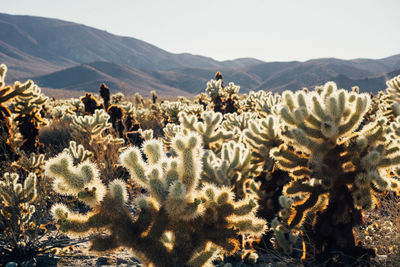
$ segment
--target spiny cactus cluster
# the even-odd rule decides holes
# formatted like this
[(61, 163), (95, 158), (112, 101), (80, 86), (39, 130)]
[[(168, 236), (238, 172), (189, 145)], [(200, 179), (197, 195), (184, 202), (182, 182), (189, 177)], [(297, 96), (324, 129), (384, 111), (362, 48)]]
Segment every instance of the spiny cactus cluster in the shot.
[(289, 227), (300, 227), (308, 217), (316, 216), (316, 222), (312, 229), (313, 243), (320, 255), (336, 249), (341, 250), (353, 255), (368, 253), (372, 256), (373, 252), (364, 250), (356, 245), (352, 231), (352, 227), (362, 222), (362, 209), (372, 209), (375, 205), (375, 195), (387, 190), (398, 191), (400, 185), (398, 179), (389, 173), (392, 171), (396, 173), (400, 162), (399, 150), (397, 145), (396, 122), (389, 127), (385, 125), (385, 118), (380, 118), (363, 126), (359, 126), (371, 103), (369, 95), (337, 89), (335, 83), (328, 83), (318, 92), (284, 92), (282, 96), (283, 103), (280, 110), (280, 116), (283, 129), (281, 133), (284, 143), (278, 147), (271, 150), (271, 155), (276, 161), (279, 168), (289, 173), (293, 180), (285, 186), (283, 192), (288, 196), (300, 198), (293, 205), (293, 212), (288, 221)]
[(0, 229), (4, 232), (0, 237), (0, 256), (6, 258), (6, 257), (25, 256), (25, 251), (29, 253), (29, 247), (34, 240), (30, 239), (29, 231), (35, 231), (35, 226), (31, 219), (36, 210), (33, 203), (37, 196), (36, 185), (37, 181), (35, 173), (30, 173), (23, 183), (19, 182), (20, 178), (17, 173), (11, 173), (5, 172), (0, 180)]
[[(265, 229), (265, 221), (255, 217), (257, 203), (251, 199), (244, 199), (238, 202), (233, 200), (233, 196), (229, 188), (209, 184), (199, 189), (199, 182), (202, 169), (200, 164), (202, 155), (201, 140), (199, 136), (193, 134), (186, 136), (178, 136), (173, 139), (173, 147), (178, 157), (168, 158), (160, 141), (150, 140), (143, 145), (142, 151), (135, 147), (127, 148), (120, 156), (121, 164), (128, 169), (133, 180), (148, 191), (149, 195), (140, 196), (133, 201), (140, 210), (137, 218), (133, 218), (126, 207), (128, 195), (125, 183), (120, 180), (113, 180), (107, 188), (99, 179), (97, 168), (87, 161), (77, 166), (73, 165), (71, 156), (64, 153), (49, 161), (46, 166), (47, 175), (55, 178), (54, 188), (58, 193), (74, 196), (86, 204), (94, 208), (92, 212), (85, 215), (74, 213), (62, 204), (57, 204), (52, 208), (54, 217), (60, 222), (62, 231), (86, 234), (97, 228), (106, 228), (111, 233), (107, 236), (99, 236), (92, 240), (92, 249), (100, 251), (114, 249), (122, 246), (131, 248), (145, 262), (158, 266), (202, 266), (211, 261), (219, 250), (230, 255), (240, 247), (237, 238), (239, 233), (261, 235)], [(142, 153), (146, 155), (146, 162), (142, 157)]]
[(208, 93), (211, 99), (213, 111), (217, 112), (226, 113), (233, 113), (238, 111), (239, 107), (238, 102), (239, 102), (238, 95), (240, 87), (231, 82), (228, 86), (223, 86), (223, 77), (218, 71), (215, 76), (216, 80), (210, 80), (207, 84), (206, 92)]
[(21, 137), (20, 143), (21, 141), (20, 149), (28, 153), (34, 152), (38, 152), (40, 147), (38, 138), (39, 134), (39, 130), (40, 126), (47, 124), (45, 119), (43, 118), (46, 114), (46, 110), (45, 105), (48, 100), (48, 97), (41, 93), (41, 89), (36, 85), (33, 84), (31, 89), (32, 95), (28, 97), (22, 97), (18, 96), (14, 98), (9, 106), (12, 113), (16, 115), (13, 119), (18, 129), (18, 133)]
[(6, 65), (2, 64), (0, 67), (0, 140), (2, 144), (0, 156), (0, 162), (2, 163), (8, 160), (13, 160), (18, 157), (16, 153), (15, 148), (11, 145), (13, 136), (11, 129), (10, 119), (11, 115), (11, 112), (6, 103), (17, 97), (24, 98), (32, 97), (33, 93), (32, 88), (34, 83), (30, 80), (23, 84), (17, 82), (12, 86), (6, 86), (5, 82), (5, 78), (7, 70)]

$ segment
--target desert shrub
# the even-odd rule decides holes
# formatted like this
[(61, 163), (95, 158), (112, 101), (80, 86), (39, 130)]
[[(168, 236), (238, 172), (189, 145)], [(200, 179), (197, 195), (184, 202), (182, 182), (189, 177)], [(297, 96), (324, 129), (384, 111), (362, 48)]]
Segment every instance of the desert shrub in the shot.
[(66, 147), (68, 147), (69, 143), (72, 139), (71, 129), (70, 124), (67, 120), (57, 120), (52, 122), (47, 126), (41, 127), (39, 131), (39, 142), (44, 145), (44, 150), (50, 155), (58, 154)]

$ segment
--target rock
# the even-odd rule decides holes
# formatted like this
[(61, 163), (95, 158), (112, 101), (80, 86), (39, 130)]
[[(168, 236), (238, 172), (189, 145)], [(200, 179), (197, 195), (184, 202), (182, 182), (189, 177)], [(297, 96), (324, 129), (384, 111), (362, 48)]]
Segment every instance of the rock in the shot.
[(128, 261), (124, 259), (120, 258), (115, 259), (117, 260), (117, 265), (124, 264), (128, 264)]
[(4, 266), (7, 267), (18, 267), (18, 264), (15, 262), (9, 262)]
[(104, 257), (99, 257), (96, 262), (96, 265), (99, 266), (105, 265), (109, 265), (108, 258)]
[(387, 260), (388, 256), (387, 258), (387, 255), (377, 255), (378, 260), (384, 261)]

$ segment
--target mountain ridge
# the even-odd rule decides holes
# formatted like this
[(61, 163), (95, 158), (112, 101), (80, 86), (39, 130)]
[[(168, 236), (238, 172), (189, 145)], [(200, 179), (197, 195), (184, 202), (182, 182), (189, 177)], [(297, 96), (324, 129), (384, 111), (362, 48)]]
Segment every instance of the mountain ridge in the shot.
[(203, 92), (207, 81), (213, 77), (216, 71), (222, 72), (227, 83), (231, 81), (241, 86), (241, 92), (245, 93), (251, 90), (270, 90), (274, 91), (295, 90), (305, 87), (311, 87), (327, 81), (336, 79), (345, 84), (358, 81), (372, 80), (380, 83), (380, 90), (384, 89), (384, 80), (375, 77), (387, 77), (387, 73), (393, 73), (400, 69), (400, 54), (380, 59), (368, 59), (362, 58), (347, 60), (332, 58), (321, 58), (304, 61), (266, 62), (252, 58), (239, 58), (234, 60), (218, 61), (208, 57), (186, 53), (174, 54), (133, 37), (119, 36), (82, 24), (49, 18), (0, 13), (0, 62), (8, 65), (7, 81), (12, 80), (33, 78), (41, 87), (59, 89), (96, 91), (100, 82), (108, 82), (115, 91), (122, 91), (127, 94), (140, 92), (146, 95), (151, 90), (156, 90), (162, 95), (191, 95)]

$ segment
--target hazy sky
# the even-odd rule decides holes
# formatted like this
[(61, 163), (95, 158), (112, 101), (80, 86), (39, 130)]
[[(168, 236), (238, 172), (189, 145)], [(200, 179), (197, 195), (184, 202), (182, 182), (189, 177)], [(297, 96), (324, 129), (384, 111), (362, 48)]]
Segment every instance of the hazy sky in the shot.
[(346, 59), (357, 58), (381, 58), (400, 53), (400, 0), (285, 0), (139, 0), (1, 0), (0, 13), (32, 15), (57, 18), (84, 24), (116, 34), (138, 38), (173, 53), (190, 53), (212, 57), (218, 60), (224, 60), (242, 57), (252, 57), (267, 61), (275, 61), (304, 60), (322, 57), (334, 57)]

